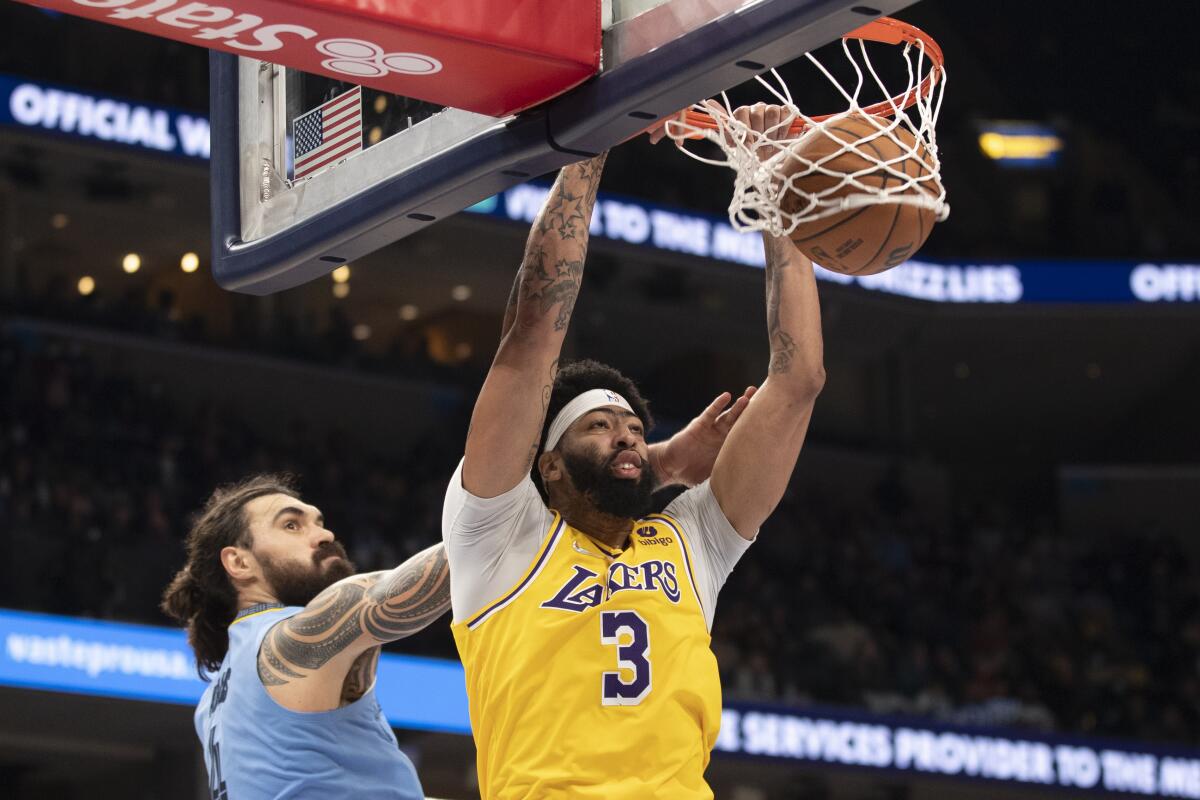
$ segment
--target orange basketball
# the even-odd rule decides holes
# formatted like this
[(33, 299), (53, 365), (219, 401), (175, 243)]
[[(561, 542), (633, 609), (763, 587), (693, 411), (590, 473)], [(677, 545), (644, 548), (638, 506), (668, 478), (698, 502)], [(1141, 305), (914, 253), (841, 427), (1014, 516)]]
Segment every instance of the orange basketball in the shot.
[[(848, 209), (797, 226), (789, 236), (799, 249), (818, 265), (843, 274), (859, 276), (875, 274), (899, 265), (914, 255), (926, 240), (936, 219), (936, 213), (930, 209), (894, 202)], [(816, 161), (877, 132), (878, 126), (856, 112), (833, 120), (803, 136), (792, 151), (808, 161)], [(840, 175), (859, 172), (912, 151), (915, 139), (911, 131), (900, 125), (892, 133), (907, 146), (903, 149), (885, 133), (856, 146), (873, 155), (870, 159), (852, 150), (842, 152), (823, 164), (824, 168)], [(796, 191), (785, 196), (780, 206), (785, 212), (794, 213), (808, 203), (803, 193), (814, 194), (828, 190), (842, 182), (839, 176), (816, 173), (794, 179)], [(917, 150), (921, 157), (911, 156), (892, 165), (894, 169), (914, 178), (929, 174), (929, 159), (923, 143)], [(902, 179), (880, 167), (856, 179), (866, 186), (882, 189), (903, 185)], [(926, 193), (932, 200), (940, 195), (941, 187), (936, 178), (913, 185), (896, 196)], [(849, 184), (827, 194), (824, 199), (830, 200), (861, 192), (861, 188)], [(789, 159), (790, 165), (784, 168), (785, 174), (802, 171), (806, 166), (802, 160)], [(878, 118), (884, 126), (889, 121)]]

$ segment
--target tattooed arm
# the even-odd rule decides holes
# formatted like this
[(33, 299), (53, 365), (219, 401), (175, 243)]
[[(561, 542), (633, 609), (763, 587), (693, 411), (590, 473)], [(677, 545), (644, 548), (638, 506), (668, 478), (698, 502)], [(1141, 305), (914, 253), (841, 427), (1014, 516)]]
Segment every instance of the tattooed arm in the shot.
[(275, 700), (285, 707), (297, 711), (322, 711), (340, 707), (361, 697), (374, 679), (380, 644), (411, 636), (429, 625), (450, 607), (449, 575), (444, 548), (440, 543), (412, 557), (393, 570), (356, 575), (334, 584), (317, 596), (305, 610), (274, 626), (263, 640), (258, 657), (259, 678)]
[[(823, 349), (819, 302), (812, 264), (786, 237), (774, 237), (764, 233), (767, 321), (770, 354), (768, 376), (723, 444), (712, 471), (711, 488), (724, 514), (741, 536), (751, 539), (777, 505), (787, 487), (809, 425), (815, 401), (824, 384)], [(767, 131), (780, 124), (784, 112), (778, 106), (759, 106), (739, 109), (737, 113), (759, 131)]]
[(560, 352), (582, 280), (591, 217), (606, 155), (563, 168), (532, 228), (505, 316), (505, 327), (497, 353), (476, 403), (468, 433), (462, 477), (464, 489), (476, 496), (490, 499), (516, 486), (530, 470), (537, 448)]

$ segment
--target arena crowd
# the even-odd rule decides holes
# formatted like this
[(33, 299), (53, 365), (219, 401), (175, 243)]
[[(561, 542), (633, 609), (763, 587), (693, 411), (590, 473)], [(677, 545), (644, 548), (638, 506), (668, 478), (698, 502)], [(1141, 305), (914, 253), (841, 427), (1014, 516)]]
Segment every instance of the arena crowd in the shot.
[[(1197, 565), (1176, 540), (1144, 530), (1095, 542), (1067, 536), (1047, 517), (1025, 519), (999, 506), (963, 510), (949, 523), (932, 523), (899, 486), (883, 483), (850, 506), (806, 488), (803, 471), (723, 590), (713, 636), (727, 697), (766, 702), (837, 705), (949, 721), (1200, 743), (1200, 595)], [(458, 457), (465, 428), (431, 431), (416, 445), (385, 459), (351, 451), (343, 437), (296, 424), (282, 439), (264, 436), (210, 398), (186, 410), (160, 385), (99, 368), (72, 339), (7, 327), (0, 337), (0, 546), (7, 555), (0, 567), (0, 606), (70, 615), (163, 624), (156, 600), (179, 563), (189, 517), (215, 485), (257, 471), (289, 471), (299, 476), (306, 498), (319, 505), (361, 570), (385, 569), (438, 539), (443, 489)], [(438, 624), (397, 649), (453, 659), (455, 653), (447, 625)]]

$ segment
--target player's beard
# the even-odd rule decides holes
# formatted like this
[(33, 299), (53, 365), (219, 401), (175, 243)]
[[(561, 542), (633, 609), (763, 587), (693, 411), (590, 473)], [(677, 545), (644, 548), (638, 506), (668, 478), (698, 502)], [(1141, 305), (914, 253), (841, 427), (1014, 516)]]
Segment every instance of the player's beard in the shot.
[(636, 480), (618, 478), (612, 474), (612, 464), (621, 451), (614, 453), (607, 459), (601, 459), (595, 451), (588, 454), (570, 452), (564, 449), (561, 453), (566, 470), (575, 488), (588, 499), (597, 510), (603, 513), (626, 519), (639, 519), (651, 510), (655, 478), (652, 468), (648, 461), (643, 461), (641, 476)]
[(265, 579), (274, 591), (275, 599), (286, 606), (305, 606), (322, 591), (338, 581), (354, 574), (355, 569), (344, 548), (338, 541), (322, 543), (313, 554), (312, 560), (309, 564), (293, 561), (277, 561), (265, 555), (259, 556)]

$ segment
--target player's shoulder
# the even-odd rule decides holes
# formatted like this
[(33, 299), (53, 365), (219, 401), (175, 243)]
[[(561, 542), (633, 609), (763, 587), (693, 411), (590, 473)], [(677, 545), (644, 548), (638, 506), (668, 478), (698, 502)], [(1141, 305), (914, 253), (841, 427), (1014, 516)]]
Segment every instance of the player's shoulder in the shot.
[(546, 528), (552, 515), (528, 474), (508, 491), (495, 497), (485, 498), (472, 495), (461, 483), (461, 465), (449, 484), (442, 512), (442, 539), (450, 544), (458, 540), (472, 540), (483, 534), (491, 535), (497, 530), (507, 530), (512, 536), (523, 538), (534, 534), (534, 529)]
[(239, 610), (230, 626), (231, 635), (234, 631), (258, 631), (264, 629), (269, 629), (291, 617), (305, 610), (305, 606), (287, 606), (272, 602), (264, 602)]
[(659, 516), (671, 518), (678, 520), (692, 520), (701, 513), (704, 507), (714, 499), (709, 482), (707, 480), (702, 483), (690, 488), (680, 491), (665, 507)]
[(746, 541), (737, 532), (727, 518), (708, 480), (681, 493), (668, 504), (661, 514), (663, 518), (670, 520), (683, 534), (711, 542), (720, 543), (723, 548), (728, 543), (737, 550)]
[(306, 610), (304, 606), (281, 606), (275, 605), (236, 618), (229, 628), (231, 646), (236, 643), (244, 646), (249, 645), (256, 652), (264, 639), (273, 629)]
[(535, 500), (543, 504), (541, 496), (528, 473), (510, 487), (496, 494), (482, 495), (476, 494), (466, 485), (463, 475), (465, 463), (465, 458), (460, 461), (447, 486), (446, 495), (447, 504), (481, 507), (513, 505), (520, 503), (529, 503)]

